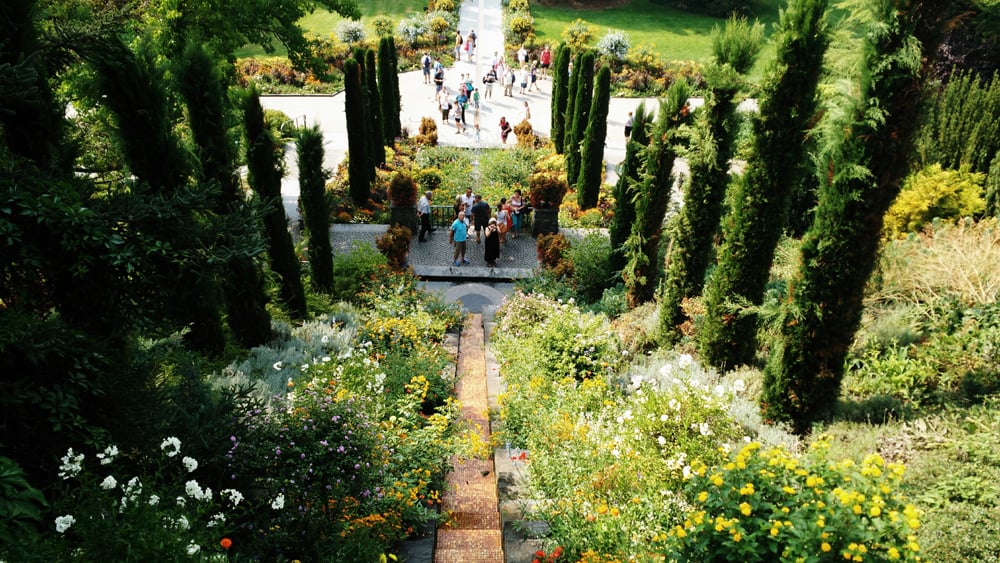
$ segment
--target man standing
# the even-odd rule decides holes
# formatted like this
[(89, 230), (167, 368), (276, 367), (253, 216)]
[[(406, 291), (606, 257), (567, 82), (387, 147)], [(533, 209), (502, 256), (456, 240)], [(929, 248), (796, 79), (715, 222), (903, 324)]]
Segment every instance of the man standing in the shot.
[(543, 79), (547, 76), (551, 63), (551, 53), (550, 48), (547, 44), (541, 53), (540, 57), (541, 71), (541, 75)]
[(630, 137), (633, 126), (633, 113), (628, 111), (628, 116), (624, 128), (624, 134), (627, 141)]
[(453, 266), (459, 266), (470, 263), (465, 258), (467, 234), (467, 227), (465, 221), (465, 211), (460, 211), (457, 218), (450, 227), (449, 242), (454, 245), (453, 262)]
[(493, 86), (497, 79), (496, 70), (491, 68), (487, 72), (483, 78), (483, 82), (485, 86), (484, 91), (484, 99), (491, 99)]
[(477, 238), (476, 242), (481, 243), (481, 233), (485, 230), (491, 215), (491, 207), (487, 202), (483, 201), (481, 195), (475, 195), (475, 203), (471, 209), (473, 217), (475, 234)]
[(513, 97), (512, 93), (515, 80), (516, 80), (515, 72), (513, 68), (508, 68), (504, 75), (505, 79), (504, 86), (504, 95), (507, 96)]
[(431, 66), (432, 62), (429, 54), (425, 52), (422, 57), (421, 62), (422, 71), (424, 82), (425, 84), (429, 84), (431, 80)]
[(465, 194), (460, 196), (461, 198), (461, 203), (465, 204), (465, 209), (470, 211), (475, 203), (475, 196), (473, 195), (473, 191), (471, 187), (468, 187), (465, 192)]
[(420, 200), (417, 205), (417, 213), (420, 220), (420, 229), (418, 237), (418, 242), (426, 242), (425, 234), (433, 232), (431, 225), (431, 205), (433, 194), (429, 189)]

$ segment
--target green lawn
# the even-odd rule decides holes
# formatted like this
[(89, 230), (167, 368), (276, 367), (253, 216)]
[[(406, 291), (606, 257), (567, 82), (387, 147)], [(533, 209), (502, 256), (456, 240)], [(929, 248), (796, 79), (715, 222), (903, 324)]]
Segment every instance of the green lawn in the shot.
[[(576, 9), (565, 7), (551, 7), (533, 3), (531, 8), (535, 23), (536, 34), (540, 41), (555, 44), (560, 41), (563, 29), (577, 18), (582, 19), (592, 26), (592, 46), (610, 29), (624, 30), (629, 36), (633, 46), (644, 45), (651, 46), (666, 60), (689, 60), (703, 63), (709, 61), (711, 49), (711, 34), (713, 27), (725, 24), (723, 20), (674, 8), (672, 2), (645, 0), (631, 0), (620, 6), (602, 10)], [(766, 35), (770, 36), (773, 25), (777, 20), (779, 7), (786, 3), (782, 0), (758, 0), (754, 5), (754, 17), (766, 25)], [(773, 49), (765, 48), (760, 59), (767, 60), (773, 57)]]

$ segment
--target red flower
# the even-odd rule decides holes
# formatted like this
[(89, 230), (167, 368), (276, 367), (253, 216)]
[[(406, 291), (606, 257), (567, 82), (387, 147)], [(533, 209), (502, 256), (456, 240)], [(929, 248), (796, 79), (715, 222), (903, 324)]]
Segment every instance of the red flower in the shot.
[(227, 537), (224, 537), (220, 542), (220, 544), (222, 548), (227, 550), (231, 547), (233, 543), (232, 540)]

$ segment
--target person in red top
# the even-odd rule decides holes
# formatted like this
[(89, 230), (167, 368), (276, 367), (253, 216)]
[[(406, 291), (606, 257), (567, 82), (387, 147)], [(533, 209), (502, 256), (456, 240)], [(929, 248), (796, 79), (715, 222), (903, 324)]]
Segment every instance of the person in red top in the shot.
[(540, 55), (540, 74), (543, 79), (547, 77), (549, 66), (550, 68), (552, 53), (551, 55), (550, 47), (546, 45)]

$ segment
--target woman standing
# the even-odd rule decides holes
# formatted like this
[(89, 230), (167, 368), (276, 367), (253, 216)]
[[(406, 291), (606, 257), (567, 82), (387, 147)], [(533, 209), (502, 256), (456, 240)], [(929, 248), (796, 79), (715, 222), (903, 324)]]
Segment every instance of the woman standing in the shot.
[(512, 129), (510, 123), (502, 116), (499, 123), (499, 127), (501, 138), (503, 143), (506, 144), (508, 136)]
[(512, 219), (511, 218), (510, 206), (507, 202), (507, 198), (501, 198), (496, 215), (497, 224), (500, 236), (500, 244), (506, 244), (506, 233), (510, 228)]
[(518, 188), (511, 197), (509, 204), (511, 209), (513, 230), (511, 237), (515, 238), (521, 227), (523, 214), (525, 209), (525, 204), (520, 190)]
[(496, 267), (496, 262), (500, 255), (500, 233), (497, 224), (497, 218), (490, 218), (486, 229), (484, 249), (484, 259), (488, 266), (492, 267)]

